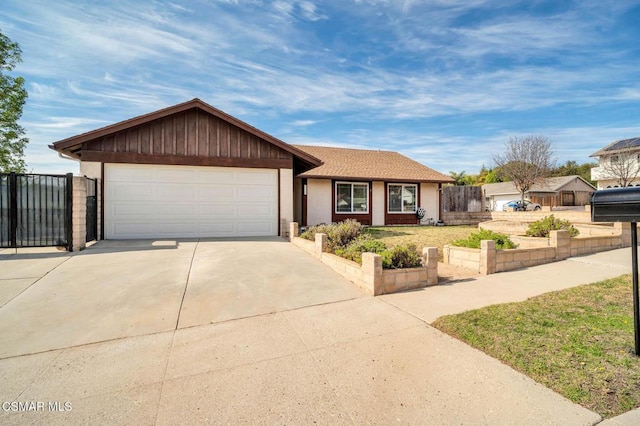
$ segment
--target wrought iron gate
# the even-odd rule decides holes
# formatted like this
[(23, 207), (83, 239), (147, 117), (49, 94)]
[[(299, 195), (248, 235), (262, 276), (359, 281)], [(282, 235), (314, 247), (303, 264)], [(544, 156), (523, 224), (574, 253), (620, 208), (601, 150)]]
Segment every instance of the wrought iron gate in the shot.
[(5, 248), (59, 246), (70, 248), (72, 241), (72, 192), (73, 178), (72, 174), (62, 175), (24, 174), (10, 173), (0, 175), (0, 247)]
[(97, 239), (97, 179), (86, 178), (86, 189), (87, 193), (86, 202), (86, 242), (92, 241)]

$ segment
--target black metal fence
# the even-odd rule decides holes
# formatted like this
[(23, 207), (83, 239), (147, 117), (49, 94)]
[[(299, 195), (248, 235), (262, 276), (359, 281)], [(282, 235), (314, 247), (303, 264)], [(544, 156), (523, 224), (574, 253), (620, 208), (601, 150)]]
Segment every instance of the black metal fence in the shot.
[(87, 193), (86, 204), (86, 242), (92, 241), (97, 239), (97, 179), (86, 178), (86, 189)]
[(71, 248), (72, 240), (72, 194), (73, 178), (72, 174), (62, 175), (24, 174), (10, 173), (0, 175), (0, 247), (5, 248), (59, 246)]

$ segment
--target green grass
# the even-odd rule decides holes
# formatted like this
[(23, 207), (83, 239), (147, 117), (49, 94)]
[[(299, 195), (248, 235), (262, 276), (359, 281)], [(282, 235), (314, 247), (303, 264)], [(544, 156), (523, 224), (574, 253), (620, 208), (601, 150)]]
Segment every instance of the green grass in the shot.
[(415, 244), (421, 252), (423, 247), (438, 247), (439, 259), (442, 260), (443, 252), (443, 246), (449, 244), (453, 241), (466, 238), (473, 232), (479, 229), (474, 226), (396, 226), (394, 227), (375, 227), (367, 228), (367, 230), (374, 238), (382, 241), (389, 247), (405, 244)]
[(562, 291), (545, 294), (523, 302), (492, 306), (438, 319), (433, 326), (485, 352), (575, 402), (608, 418), (625, 412), (640, 406), (640, 358), (634, 355), (632, 287), (630, 274), (620, 277)]

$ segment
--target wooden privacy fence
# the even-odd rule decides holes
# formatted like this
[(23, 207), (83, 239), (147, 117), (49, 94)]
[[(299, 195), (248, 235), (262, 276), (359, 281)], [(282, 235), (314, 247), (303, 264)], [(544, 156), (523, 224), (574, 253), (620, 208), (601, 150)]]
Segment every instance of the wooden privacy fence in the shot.
[(483, 199), (482, 188), (478, 186), (448, 186), (443, 188), (443, 212), (479, 212), (483, 211)]
[(527, 198), (531, 200), (532, 202), (537, 203), (543, 206), (583, 206), (589, 204), (592, 191), (563, 191), (553, 194), (537, 194), (535, 193), (527, 194)]

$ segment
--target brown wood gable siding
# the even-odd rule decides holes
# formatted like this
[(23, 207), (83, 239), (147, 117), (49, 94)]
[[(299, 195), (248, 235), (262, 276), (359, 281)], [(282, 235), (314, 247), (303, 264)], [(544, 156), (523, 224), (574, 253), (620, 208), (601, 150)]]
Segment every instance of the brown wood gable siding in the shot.
[(293, 159), (291, 154), (254, 135), (202, 111), (194, 109), (147, 123), (98, 139), (86, 142), (82, 145), (81, 158), (86, 161), (121, 162), (132, 162), (158, 164), (216, 165), (224, 166), (291, 168)]

